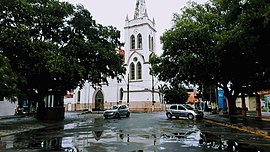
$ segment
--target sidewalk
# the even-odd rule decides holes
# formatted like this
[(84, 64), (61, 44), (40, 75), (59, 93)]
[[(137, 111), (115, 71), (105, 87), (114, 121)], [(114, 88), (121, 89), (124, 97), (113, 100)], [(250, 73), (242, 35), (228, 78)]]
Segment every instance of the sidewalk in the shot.
[(208, 121), (216, 123), (220, 125), (231, 127), (236, 129), (252, 133), (263, 136), (270, 139), (270, 113), (262, 113), (262, 117), (261, 119), (257, 119), (259, 118), (255, 116), (255, 113), (249, 112), (245, 118), (244, 120), (241, 115), (233, 118), (235, 118), (236, 119), (231, 119), (230, 117), (220, 114), (212, 114), (208, 112), (205, 112), (205, 120)]
[[(17, 133), (20, 133), (32, 130), (40, 129), (46, 127), (55, 125), (54, 124), (54, 123), (50, 121), (42, 121), (38, 120), (32, 115), (29, 116), (25, 115), (11, 115), (7, 116), (0, 116), (0, 140), (2, 136), (5, 136)], [(82, 113), (80, 112), (66, 112), (65, 115), (65, 120), (63, 120), (63, 124), (65, 122), (69, 122), (80, 114)]]

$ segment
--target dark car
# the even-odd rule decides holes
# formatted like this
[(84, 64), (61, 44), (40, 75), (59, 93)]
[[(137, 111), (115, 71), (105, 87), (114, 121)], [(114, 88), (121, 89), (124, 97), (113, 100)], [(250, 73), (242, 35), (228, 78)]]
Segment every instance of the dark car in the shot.
[(171, 119), (173, 117), (179, 118), (181, 117), (185, 117), (189, 119), (189, 120), (193, 120), (194, 118), (199, 119), (203, 118), (204, 114), (202, 111), (195, 109), (189, 105), (185, 104), (173, 104), (175, 105), (171, 105), (167, 110), (166, 108), (166, 115), (168, 119)]
[(130, 115), (130, 111), (128, 106), (126, 105), (115, 105), (111, 107), (111, 108), (104, 111), (103, 115), (105, 119), (110, 118), (116, 118), (125, 117), (129, 117)]

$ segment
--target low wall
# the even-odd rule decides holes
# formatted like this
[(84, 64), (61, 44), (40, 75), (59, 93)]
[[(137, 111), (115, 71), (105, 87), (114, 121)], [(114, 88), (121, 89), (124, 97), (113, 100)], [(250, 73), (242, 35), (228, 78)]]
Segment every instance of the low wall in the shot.
[(131, 102), (128, 104), (125, 102), (117, 102), (119, 103), (113, 102), (105, 103), (105, 109), (108, 109), (109, 108), (113, 105), (120, 104), (124, 104), (129, 105), (129, 108), (131, 112), (151, 112), (155, 111), (156, 112), (162, 111), (166, 108), (163, 108), (163, 105), (159, 103), (154, 103), (154, 105), (152, 105), (152, 102), (151, 102), (145, 101), (147, 102)]
[(78, 103), (76, 104), (64, 104), (65, 110), (66, 111), (82, 111), (90, 109), (91, 111), (92, 107), (92, 103), (88, 104), (89, 103)]
[[(131, 102), (128, 104), (129, 106), (130, 111), (135, 112), (153, 112), (153, 111), (157, 112), (166, 110), (165, 104), (155, 103), (154, 102), (154, 106), (152, 106), (152, 102), (147, 101), (145, 102)], [(93, 103), (87, 104), (89, 103), (80, 103), (78, 104), (65, 104), (65, 110), (68, 111), (82, 111), (84, 110), (95, 111), (95, 104)], [(127, 104), (126, 102), (108, 102), (104, 103), (104, 110), (111, 108), (114, 105), (119, 105), (124, 104), (128, 105)]]

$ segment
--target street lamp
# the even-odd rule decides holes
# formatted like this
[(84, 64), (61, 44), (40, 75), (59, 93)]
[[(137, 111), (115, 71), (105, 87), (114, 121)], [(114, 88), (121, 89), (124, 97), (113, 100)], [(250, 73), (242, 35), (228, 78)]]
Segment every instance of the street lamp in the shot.
[(129, 107), (129, 75), (128, 73), (128, 77), (127, 90), (127, 103)]
[(154, 102), (155, 104), (154, 95), (154, 76), (151, 72), (151, 74), (152, 78), (151, 76), (152, 80), (152, 112), (154, 112)]
[(155, 102), (154, 99), (154, 78), (152, 74), (152, 104), (153, 106)]

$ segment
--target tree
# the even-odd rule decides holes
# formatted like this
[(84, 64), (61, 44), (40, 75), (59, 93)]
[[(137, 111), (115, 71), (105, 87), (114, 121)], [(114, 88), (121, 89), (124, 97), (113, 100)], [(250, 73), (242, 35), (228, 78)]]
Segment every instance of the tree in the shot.
[(16, 95), (17, 95), (19, 91), (17, 88), (16, 83), (17, 82), (16, 75), (12, 70), (10, 65), (8, 59), (0, 54), (0, 88), (0, 97), (4, 97), (8, 99), (10, 99), (10, 101), (14, 101), (17, 99), (13, 96)]
[[(269, 18), (270, 10), (269, 12), (270, 2), (266, 0), (257, 1), (255, 0), (249, 0), (247, 1), (223, 1), (217, 5), (223, 12), (227, 12), (225, 19), (226, 26), (229, 30), (223, 34), (223, 38), (220, 45), (225, 51), (223, 53), (224, 56), (229, 56), (231, 52), (236, 52), (232, 65), (237, 64), (239, 73), (237, 79), (242, 85), (241, 92), (241, 96), (244, 96), (246, 94), (251, 95), (256, 94), (257, 104), (257, 115), (261, 116), (260, 102), (257, 91), (261, 91), (269, 88), (269, 68), (270, 66), (267, 57), (263, 54), (266, 54), (269, 48), (269, 34), (270, 30), (269, 23)], [(229, 63), (228, 59), (225, 63)]]
[(187, 91), (185, 87), (181, 85), (177, 86), (170, 86), (163, 84), (165, 85), (159, 86), (159, 88), (160, 90), (164, 96), (164, 101), (168, 104), (175, 104), (186, 103), (187, 99), (188, 99), (188, 95)]
[[(245, 1), (217, 0), (213, 0), (201, 5), (191, 2), (190, 5), (182, 10), (182, 14), (175, 14), (174, 18), (175, 24), (171, 29), (165, 32), (161, 38), (164, 50), (163, 54), (159, 57), (153, 60), (159, 64), (153, 65), (154, 70), (161, 80), (173, 83), (189, 82), (200, 85), (215, 86), (223, 89), (226, 96), (229, 102), (229, 114), (234, 114), (236, 111), (235, 101), (240, 93), (249, 93), (262, 89), (269, 88), (269, 85), (265, 85), (269, 78), (269, 63), (265, 63), (266, 61), (264, 54), (266, 54), (266, 48), (269, 48), (269, 41), (267, 41), (267, 37), (263, 31), (269, 34), (269, 18), (269, 1), (261, 1), (249, 0)], [(260, 45), (263, 41), (264, 45)]]
[(62, 95), (65, 95), (67, 90), (71, 90), (78, 86), (82, 86), (87, 81), (93, 84), (107, 83), (107, 77), (116, 78), (124, 73), (125, 70), (115, 49), (121, 46), (119, 39), (121, 34), (115, 27), (109, 26), (103, 26), (96, 23), (89, 11), (80, 5), (74, 6), (66, 2), (60, 2), (56, 0), (15, 0), (17, 1), (2, 0), (0, 3), (0, 50), (1, 54), (9, 59), (11, 68), (18, 76), (22, 81), (17, 82), (17, 86), (28, 100), (39, 102), (39, 106), (41, 106), (45, 96), (51, 91), (56, 91)]

